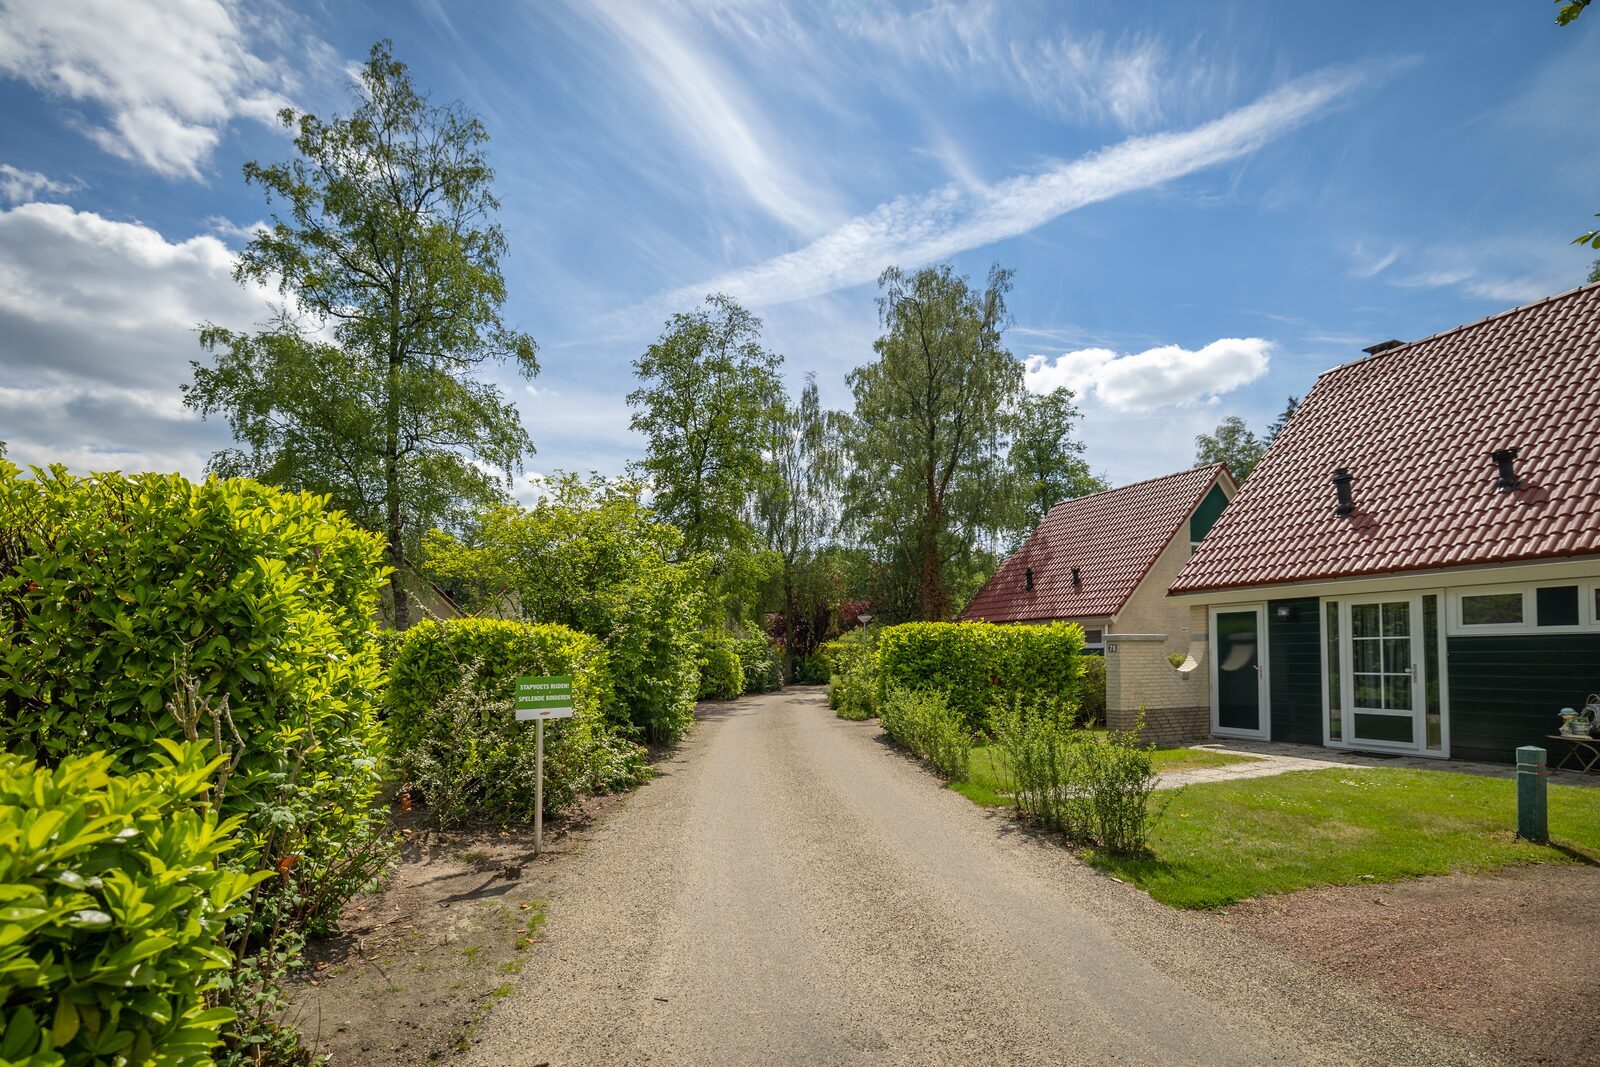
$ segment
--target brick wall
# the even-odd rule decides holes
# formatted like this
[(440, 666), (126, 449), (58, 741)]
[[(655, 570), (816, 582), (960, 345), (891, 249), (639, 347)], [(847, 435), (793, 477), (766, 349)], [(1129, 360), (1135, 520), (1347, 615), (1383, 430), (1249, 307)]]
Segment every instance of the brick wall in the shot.
[(1144, 738), (1162, 744), (1206, 738), (1210, 733), (1208, 680), (1202, 657), (1203, 637), (1195, 642), (1196, 649), (1191, 651), (1187, 633), (1180, 651), (1192, 656), (1199, 665), (1189, 672), (1179, 672), (1167, 659), (1173, 643), (1166, 634), (1140, 634), (1116, 633), (1107, 635), (1107, 722), (1112, 729), (1131, 730), (1142, 706), (1144, 710)]

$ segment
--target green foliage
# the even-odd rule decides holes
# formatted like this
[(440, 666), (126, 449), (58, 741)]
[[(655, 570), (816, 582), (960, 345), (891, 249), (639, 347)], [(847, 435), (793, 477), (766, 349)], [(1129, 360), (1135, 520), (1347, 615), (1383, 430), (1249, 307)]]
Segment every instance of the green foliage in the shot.
[(245, 165), (244, 178), (281, 206), (240, 256), (235, 273), (240, 282), (274, 285), (320, 324), (332, 323), (331, 344), (285, 314), (270, 331), (248, 336), (208, 324), (200, 337), (216, 364), (198, 365), (185, 402), (203, 414), (222, 413), (243, 447), (215, 455), (212, 470), (331, 495), (358, 523), (386, 533), (390, 546), (397, 629), (409, 622), (409, 606), (401, 593), (404, 565), (425, 530), (454, 521), (461, 506), (501, 497), (499, 481), (484, 466), (512, 472), (533, 449), (513, 403), (471, 371), (486, 362), (510, 359), (529, 377), (537, 371), (535, 343), (501, 321), (506, 286), (500, 263), (507, 250), (484, 146), (489, 138), (481, 122), (461, 107), (433, 105), (413, 84), (407, 69), (381, 41), (360, 71), (355, 111), (327, 121), (285, 109), (280, 118), (294, 134), (295, 157), (285, 163)]
[(1016, 532), (1024, 535), (1042, 522), (1055, 504), (1111, 488), (1104, 480), (1093, 474), (1083, 455), (1086, 446), (1073, 435), (1082, 412), (1074, 405), (1075, 393), (1064, 387), (1043, 395), (1026, 394), (1019, 406), (1019, 415), (1009, 454), (1011, 477), (1021, 494)]
[(700, 642), (700, 680), (697, 698), (701, 700), (713, 699), (724, 700), (738, 698), (744, 691), (744, 676), (742, 663), (731, 638), (725, 634), (715, 633), (702, 635)]
[(882, 702), (879, 720), (884, 729), (896, 742), (927, 763), (942, 776), (953, 781), (966, 777), (973, 736), (959, 711), (951, 707), (943, 694), (935, 690), (911, 691), (893, 688)]
[(963, 622), (959, 623), (909, 623), (883, 629), (877, 645), (880, 697), (895, 689), (917, 690), (932, 689), (945, 693), (951, 707), (962, 715), (970, 731), (986, 729), (988, 710), (1017, 696), (1075, 701), (1082, 664), (1083, 631), (1077, 624), (1055, 623), (1039, 626)]
[(1024, 395), (1022, 364), (1001, 344), (1012, 272), (995, 266), (981, 292), (945, 263), (908, 274), (892, 266), (880, 276), (880, 316), (884, 331), (874, 344), (877, 359), (849, 373), (855, 410), (836, 419), (846, 463), (842, 504), (846, 532), (874, 551), (881, 586), (872, 599), (885, 618), (947, 619), (978, 543), (1017, 526), (1017, 484), (1007, 471), (1007, 447)]
[(1243, 483), (1265, 454), (1266, 444), (1259, 440), (1239, 416), (1229, 416), (1219, 423), (1213, 434), (1196, 435), (1196, 467), (1220, 462), (1225, 463), (1236, 480)]
[(453, 826), (474, 815), (502, 821), (532, 819), (534, 812), (536, 727), (513, 719), (514, 680), (521, 675), (572, 675), (574, 716), (545, 723), (545, 811), (558, 812), (583, 791), (602, 792), (635, 785), (644, 775), (642, 749), (614, 735), (603, 714), (612, 685), (605, 652), (597, 639), (559, 625), (483, 619), (422, 622), (407, 631), (391, 672), (387, 721), (397, 769), (422, 792), (435, 825)]
[(1082, 655), (1079, 660), (1081, 670), (1076, 691), (1078, 716), (1084, 724), (1092, 726), (1105, 725), (1107, 700), (1106, 691), (1107, 680), (1106, 676), (1107, 662), (1105, 656), (1091, 653)]
[(1300, 398), (1293, 396), (1288, 396), (1285, 408), (1269, 427), (1262, 445), (1263, 449), (1263, 455), (1276, 439), (1284, 430), (1300, 406)]
[(642, 477), (652, 485), (656, 511), (683, 531), (686, 552), (722, 554), (749, 548), (753, 540), (747, 518), (751, 495), (768, 470), (762, 454), (770, 439), (772, 412), (782, 406), (781, 357), (761, 347), (761, 321), (725, 294), (709, 295), (705, 308), (671, 316), (661, 337), (634, 364), (641, 386), (627, 397), (635, 411), (630, 425), (648, 439), (648, 455), (638, 466)]
[(738, 640), (733, 644), (740, 663), (743, 682), (743, 691), (747, 693), (760, 693), (776, 691), (782, 687), (784, 679), (781, 654), (764, 636)]
[(613, 720), (659, 741), (676, 741), (690, 725), (699, 681), (698, 631), (704, 587), (704, 560), (681, 560), (681, 535), (641, 504), (639, 485), (563, 475), (549, 482), (549, 493), (530, 509), (508, 504), (483, 510), (462, 538), (437, 533), (427, 541), (431, 569), (458, 582), (476, 604), (515, 611), (531, 621), (558, 623), (599, 638), (605, 647), (615, 695), (608, 708)]
[(231, 958), (222, 945), (228, 919), (241, 911), (249, 889), (271, 872), (249, 875), (223, 867), (218, 860), (233, 847), (239, 816), (220, 821), (202, 800), (222, 759), (207, 761), (202, 746), (165, 742), (140, 773), (116, 774), (110, 753), (69, 756), (51, 770), (10, 753), (0, 756), (0, 1062), (38, 1066), (116, 1063), (208, 1064), (221, 1027), (233, 1020), (232, 1010), (207, 1005), (207, 992)]
[(829, 705), (836, 710), (838, 717), (858, 721), (878, 716), (880, 687), (875, 643), (838, 641), (825, 644), (822, 651), (830, 671)]
[(382, 541), (327, 510), (325, 500), (233, 479), (194, 484), (178, 476), (109, 474), (77, 479), (58, 469), (27, 478), (0, 462), (0, 630), (10, 637), (0, 648), (0, 733), (9, 749), (52, 765), (81, 752), (104, 750), (121, 774), (145, 769), (162, 760), (159, 738), (208, 737), (228, 763), (220, 810), (246, 816), (236, 864), (270, 866), (294, 856), (294, 877), (287, 891), (300, 920), (325, 925), (363, 878), (358, 869), (383, 820), (372, 808), (378, 785), (380, 668), (371, 619), (381, 576)]
[(1559, 7), (1556, 19), (1557, 25), (1566, 26), (1577, 20), (1591, 0), (1554, 0)]
[(1074, 728), (1072, 707), (1058, 700), (1040, 699), (1029, 701), (1018, 695), (994, 711), (994, 731), (1008, 774), (1006, 789), (1020, 813), (1048, 828), (1116, 854), (1146, 854), (1153, 816), (1149, 802), (1156, 783), (1153, 746), (1140, 743), (1137, 731), (1100, 733)]
[(797, 658), (792, 682), (799, 685), (819, 685), (829, 683), (830, 671), (827, 658), (819, 651)]

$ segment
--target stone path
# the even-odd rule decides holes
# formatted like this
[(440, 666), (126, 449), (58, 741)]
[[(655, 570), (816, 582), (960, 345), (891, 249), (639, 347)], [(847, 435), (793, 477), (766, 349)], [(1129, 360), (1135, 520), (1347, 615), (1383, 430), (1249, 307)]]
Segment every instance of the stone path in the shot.
[[(1258, 741), (1218, 739), (1190, 746), (1197, 749), (1238, 754), (1253, 757), (1253, 761), (1160, 774), (1158, 788), (1166, 789), (1201, 783), (1273, 776), (1292, 771), (1376, 767), (1399, 767), (1509, 779), (1515, 776), (1514, 765), (1437, 759), (1415, 756), (1378, 756), (1308, 745)], [(1583, 775), (1565, 771), (1552, 773), (1550, 781), (1556, 784), (1600, 787), (1600, 775)], [(1562, 753), (1552, 747), (1549, 758), (1557, 761)]]

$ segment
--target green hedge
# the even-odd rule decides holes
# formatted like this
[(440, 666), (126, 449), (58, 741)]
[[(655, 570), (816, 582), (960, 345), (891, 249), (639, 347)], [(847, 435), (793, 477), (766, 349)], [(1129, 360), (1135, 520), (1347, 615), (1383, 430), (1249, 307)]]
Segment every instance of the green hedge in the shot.
[(1090, 725), (1106, 725), (1106, 672), (1107, 662), (1103, 654), (1085, 653), (1080, 658), (1082, 671), (1077, 690), (1077, 702), (1080, 721)]
[(530, 819), (534, 813), (531, 768), (535, 745), (535, 725), (514, 720), (511, 704), (516, 677), (527, 675), (572, 675), (574, 716), (545, 723), (545, 811), (558, 812), (580, 793), (627, 787), (643, 773), (642, 750), (614, 734), (604, 715), (613, 693), (606, 652), (599, 640), (561, 625), (485, 619), (424, 622), (407, 630), (392, 667), (387, 701), (390, 744), (399, 770), (412, 776), (427, 769), (443, 787), (454, 789), (451, 805), (499, 819)]
[(775, 691), (781, 688), (784, 680), (781, 653), (764, 637), (740, 639), (734, 642), (734, 648), (740, 662), (743, 676), (743, 691), (747, 693), (759, 693)]
[(352, 851), (377, 834), (380, 668), (371, 620), (383, 574), (381, 540), (328, 510), (325, 498), (281, 491), (240, 479), (194, 483), (174, 475), (72, 477), (58, 468), (29, 477), (0, 460), (0, 634), (0, 738), (7, 748), (51, 765), (80, 752), (104, 750), (123, 774), (154, 766), (164, 757), (157, 741), (187, 734), (166, 707), (192, 680), (201, 716), (193, 731), (202, 739), (221, 735), (223, 750), (238, 762), (227, 781), (222, 813), (246, 815), (237, 865), (272, 864), (293, 855), (298, 911), (325, 923), (363, 878), (346, 881)]
[(232, 1010), (207, 1006), (205, 993), (231, 957), (222, 946), (224, 929), (251, 886), (272, 873), (245, 874), (220, 867), (218, 858), (233, 847), (237, 816), (220, 823), (199, 801), (222, 760), (207, 763), (200, 745), (157, 747), (145, 773), (115, 775), (110, 753), (66, 757), (52, 770), (13, 754), (0, 754), (0, 1021), (0, 1062), (31, 1065), (132, 1063), (207, 1064)]
[(699, 649), (700, 677), (697, 699), (702, 700), (714, 699), (723, 700), (736, 698), (744, 693), (744, 675), (742, 663), (731, 639), (726, 634), (707, 634), (700, 638)]
[(990, 707), (1015, 696), (1061, 698), (1076, 701), (1082, 659), (1083, 631), (1077, 624), (1055, 623), (1039, 626), (966, 622), (958, 623), (909, 623), (883, 629), (877, 644), (879, 700), (897, 688), (911, 691), (933, 689), (946, 693), (951, 708), (961, 714), (971, 730), (987, 730)]

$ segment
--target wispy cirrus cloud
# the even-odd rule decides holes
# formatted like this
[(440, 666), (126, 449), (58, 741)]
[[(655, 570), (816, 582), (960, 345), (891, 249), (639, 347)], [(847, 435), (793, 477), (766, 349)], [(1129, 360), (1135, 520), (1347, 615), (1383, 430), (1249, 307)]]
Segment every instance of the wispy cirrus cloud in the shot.
[(807, 298), (873, 280), (887, 264), (918, 265), (1024, 234), (1070, 211), (1132, 192), (1151, 188), (1248, 154), (1326, 112), (1372, 76), (1366, 67), (1337, 67), (1293, 81), (1221, 117), (1188, 130), (1135, 137), (1077, 160), (1059, 162), (1040, 173), (1017, 176), (992, 185), (950, 184), (923, 195), (899, 197), (849, 221), (802, 248), (665, 294), (658, 303), (674, 306), (712, 290), (723, 291), (746, 303), (765, 305)]
[(0, 200), (10, 204), (20, 204), (30, 202), (44, 195), (62, 196), (75, 191), (81, 187), (76, 181), (59, 181), (39, 172), (21, 169), (9, 164), (0, 164)]

